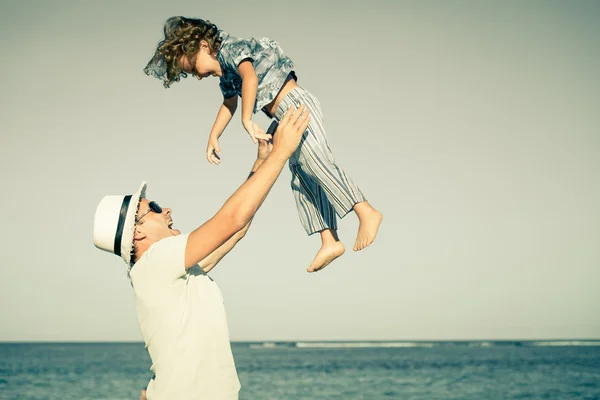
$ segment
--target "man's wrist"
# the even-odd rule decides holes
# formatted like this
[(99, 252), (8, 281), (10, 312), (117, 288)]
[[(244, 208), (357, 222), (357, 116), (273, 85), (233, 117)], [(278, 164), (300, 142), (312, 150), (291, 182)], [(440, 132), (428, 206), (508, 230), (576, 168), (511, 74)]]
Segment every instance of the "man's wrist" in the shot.
[(249, 174), (247, 179), (251, 178), (265, 162), (267, 164), (265, 168), (273, 167), (278, 168), (282, 167), (286, 163), (289, 158), (289, 156), (286, 157), (284, 152), (280, 151), (271, 151), (267, 158), (263, 160), (256, 160), (252, 170)]
[(264, 159), (257, 159), (254, 164), (252, 171), (256, 171), (263, 163), (266, 160)]
[(285, 162), (290, 158), (291, 154), (282, 149), (274, 148), (270, 153), (267, 158), (274, 158), (280, 161)]
[(264, 159), (257, 159), (254, 164), (252, 169), (247, 178), (248, 179), (258, 170), (264, 161)]

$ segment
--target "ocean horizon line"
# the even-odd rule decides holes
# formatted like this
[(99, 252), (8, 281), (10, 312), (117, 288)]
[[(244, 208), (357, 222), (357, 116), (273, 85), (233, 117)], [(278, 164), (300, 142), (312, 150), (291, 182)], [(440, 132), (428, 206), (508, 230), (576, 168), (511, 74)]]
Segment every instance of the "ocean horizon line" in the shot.
[[(252, 344), (271, 343), (290, 344), (294, 343), (299, 344), (315, 344), (322, 343), (326, 344), (345, 343), (371, 343), (375, 344), (382, 343), (485, 343), (587, 343), (598, 343), (600, 346), (600, 337), (596, 338), (581, 338), (523, 339), (418, 339), (307, 339), (287, 340), (277, 339), (243, 340), (231, 340), (230, 342), (234, 344)], [(0, 344), (143, 344), (143, 340), (1, 340)]]

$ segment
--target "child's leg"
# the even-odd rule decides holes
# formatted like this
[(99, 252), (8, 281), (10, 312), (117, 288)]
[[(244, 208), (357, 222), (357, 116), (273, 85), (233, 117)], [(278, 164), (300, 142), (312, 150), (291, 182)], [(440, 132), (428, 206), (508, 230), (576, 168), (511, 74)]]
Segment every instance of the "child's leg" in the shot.
[(322, 243), (321, 247), (314, 259), (306, 271), (310, 272), (319, 271), (345, 252), (344, 245), (340, 242), (336, 232), (337, 226), (335, 211), (322, 190), (314, 180), (304, 174), (299, 165), (290, 162), (289, 166), (292, 174), (291, 186), (295, 197), (299, 217), (302, 224), (309, 236), (319, 231), (321, 237)]
[(332, 229), (325, 229), (320, 232), (322, 242), (322, 246), (307, 270), (309, 272), (315, 272), (325, 267), (345, 252), (345, 248), (337, 235), (337, 231)]
[(359, 251), (369, 246), (374, 241), (383, 218), (383, 215), (369, 204), (367, 200), (356, 204), (354, 210), (360, 222), (358, 233), (353, 248), (354, 251)]
[(348, 212), (354, 209), (359, 220), (360, 224), (354, 247), (355, 251), (362, 250), (373, 242), (377, 234), (382, 218), (382, 214), (371, 206), (366, 200), (361, 191), (351, 178), (336, 164), (332, 153), (327, 142), (320, 105), (317, 99), (304, 89), (298, 88), (290, 92), (282, 102), (285, 108), (280, 104), (279, 108), (286, 111), (292, 103), (297, 107), (301, 104), (307, 105), (311, 114), (311, 120), (301, 144), (293, 155), (303, 172), (317, 182), (340, 218), (344, 217)]

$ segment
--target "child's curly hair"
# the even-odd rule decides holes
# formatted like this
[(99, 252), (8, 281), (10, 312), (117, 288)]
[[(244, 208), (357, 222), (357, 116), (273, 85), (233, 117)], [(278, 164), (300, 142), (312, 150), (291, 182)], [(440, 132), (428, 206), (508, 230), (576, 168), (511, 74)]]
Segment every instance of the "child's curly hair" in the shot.
[(186, 78), (188, 74), (181, 70), (179, 63), (181, 56), (186, 56), (191, 58), (199, 49), (200, 41), (203, 40), (207, 42), (212, 52), (216, 52), (221, 44), (221, 39), (219, 34), (219, 30), (216, 25), (207, 20), (188, 18), (177, 16), (166, 20), (164, 27), (164, 39), (157, 46), (155, 54), (144, 69), (145, 74), (155, 77), (163, 81), (163, 85), (167, 88), (174, 82), (178, 82), (182, 78)]

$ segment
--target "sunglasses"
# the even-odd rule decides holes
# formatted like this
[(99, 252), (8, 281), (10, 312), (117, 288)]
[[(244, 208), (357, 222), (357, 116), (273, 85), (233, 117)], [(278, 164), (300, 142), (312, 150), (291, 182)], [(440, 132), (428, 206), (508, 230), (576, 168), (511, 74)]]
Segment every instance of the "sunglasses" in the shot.
[(159, 214), (161, 214), (163, 210), (155, 201), (151, 201), (150, 203), (149, 201), (149, 207), (147, 211), (146, 211), (140, 216), (136, 218), (136, 223), (139, 223), (141, 219), (149, 213), (152, 212)]

